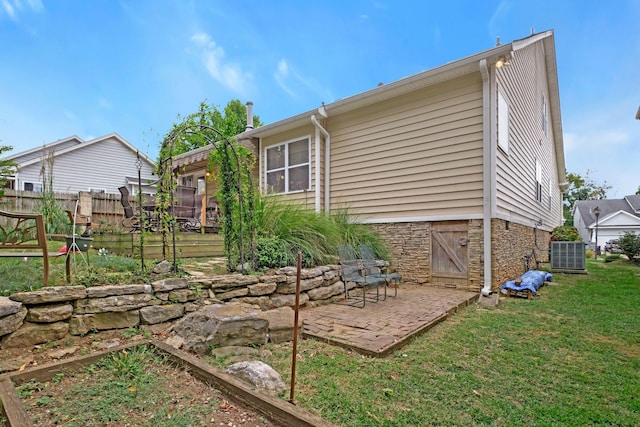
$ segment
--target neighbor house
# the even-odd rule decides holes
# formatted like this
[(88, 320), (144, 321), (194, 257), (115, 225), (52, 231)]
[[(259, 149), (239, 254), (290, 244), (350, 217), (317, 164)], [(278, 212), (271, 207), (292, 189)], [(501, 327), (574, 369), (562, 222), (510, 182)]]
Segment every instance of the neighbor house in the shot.
[[(585, 242), (604, 248), (606, 242), (611, 240), (618, 239), (627, 232), (631, 232), (636, 234), (640, 234), (640, 195), (632, 195), (619, 199), (587, 200), (575, 202), (573, 211), (574, 219), (573, 224)], [(599, 214), (597, 219), (595, 213), (598, 207)], [(596, 224), (598, 230), (596, 242)]]
[(154, 187), (147, 184), (154, 180), (153, 172), (154, 162), (115, 132), (104, 136), (86, 141), (76, 136), (66, 138), (29, 150), (4, 157), (13, 161), (18, 165), (16, 174), (8, 180), (9, 188), (21, 191), (43, 191), (43, 177), (49, 173), (48, 168), (53, 165), (52, 186), (54, 192), (64, 193), (91, 192), (101, 192), (113, 194), (119, 194), (118, 190), (119, 186), (128, 186), (132, 194), (136, 194), (138, 187), (138, 170), (140, 174), (144, 193), (155, 193)]
[[(303, 203), (319, 212), (333, 212), (344, 207), (382, 233), (389, 245), (394, 263), (405, 281), (461, 288), (488, 294), (497, 290), (500, 284), (524, 273), (523, 257), (534, 254), (539, 261), (548, 260), (548, 245), (551, 229), (562, 224), (562, 188), (565, 177), (565, 165), (556, 61), (553, 31), (532, 35), (420, 73), (255, 129), (248, 129), (237, 137), (240, 143), (253, 148), (259, 159), (259, 186), (264, 195), (280, 195)], [(181, 157), (182, 168), (192, 160), (204, 164), (204, 153), (193, 152)]]

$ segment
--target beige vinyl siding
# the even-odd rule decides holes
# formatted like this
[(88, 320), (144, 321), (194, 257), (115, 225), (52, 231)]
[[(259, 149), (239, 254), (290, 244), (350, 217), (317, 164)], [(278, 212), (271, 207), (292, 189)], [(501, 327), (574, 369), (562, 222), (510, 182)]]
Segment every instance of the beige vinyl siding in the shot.
[(479, 73), (456, 79), (336, 117), (330, 115), (327, 121), (331, 139), (331, 209), (347, 206), (357, 214), (369, 219), (400, 220), (404, 218), (439, 218), (482, 215), (482, 82)]
[[(298, 139), (309, 138), (310, 142), (310, 171), (311, 169), (310, 187), (308, 191), (301, 191), (286, 194), (287, 200), (291, 200), (301, 202), (310, 208), (314, 208), (315, 198), (315, 190), (317, 183), (315, 171), (315, 130), (310, 120), (308, 125), (304, 126), (271, 136), (262, 138), (261, 143), (261, 156), (262, 162), (260, 166), (260, 190), (264, 194), (266, 190), (265, 179), (265, 161), (266, 163), (265, 149), (271, 146), (293, 141)], [(324, 149), (320, 157), (323, 158)], [(321, 189), (324, 187), (321, 185)]]
[[(496, 210), (498, 217), (524, 222), (543, 220), (546, 227), (551, 228), (559, 224), (562, 214), (561, 199), (551, 125), (547, 127), (547, 134), (543, 131), (542, 114), (542, 97), (546, 98), (548, 118), (550, 108), (543, 47), (542, 43), (537, 43), (514, 52), (509, 65), (496, 71), (497, 89), (506, 96), (509, 107), (509, 149), (508, 154), (498, 148), (496, 163)], [(540, 163), (542, 171), (542, 202), (536, 201), (536, 160)], [(549, 191), (550, 186), (552, 194), (550, 200)]]

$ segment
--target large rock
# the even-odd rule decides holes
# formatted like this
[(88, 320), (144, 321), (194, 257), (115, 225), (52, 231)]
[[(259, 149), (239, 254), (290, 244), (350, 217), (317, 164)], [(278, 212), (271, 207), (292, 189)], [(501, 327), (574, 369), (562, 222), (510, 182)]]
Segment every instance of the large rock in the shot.
[(91, 287), (87, 289), (87, 298), (98, 298), (110, 296), (145, 293), (150, 295), (152, 292), (152, 286), (147, 284), (132, 284), (128, 285), (108, 285)]
[(10, 299), (8, 297), (0, 296), (0, 322), (3, 317), (11, 315), (19, 312), (22, 306), (21, 302), (17, 302)]
[(195, 312), (189, 314), (175, 323), (173, 329), (174, 333), (184, 339), (184, 349), (195, 351), (199, 353), (207, 353), (211, 346), (248, 345), (261, 345), (267, 343), (268, 321), (258, 316), (259, 311), (255, 306), (239, 303), (230, 303), (226, 304), (217, 304), (206, 306)]
[(150, 305), (155, 305), (152, 301), (153, 297), (151, 294), (135, 294), (131, 295), (122, 295), (99, 298), (89, 298), (76, 301), (75, 312), (77, 314), (99, 313), (106, 312), (121, 312), (128, 311)]
[(153, 282), (152, 285), (154, 292), (167, 292), (179, 289), (184, 289), (188, 288), (189, 284), (188, 280), (184, 278), (169, 278)]
[(20, 306), (17, 312), (4, 317), (0, 321), (0, 337), (11, 333), (17, 330), (21, 327), (26, 316), (28, 311), (25, 307), (18, 303)]
[(224, 301), (229, 300), (235, 298), (246, 296), (250, 293), (249, 292), (248, 288), (238, 288), (233, 290), (225, 292), (218, 293), (218, 292), (215, 293), (215, 297), (220, 300)]
[(211, 278), (211, 289), (228, 289), (238, 287), (245, 287), (249, 285), (255, 284), (259, 282), (259, 278), (257, 276), (237, 274), (230, 274), (226, 275), (219, 275)]
[(72, 335), (84, 335), (93, 330), (105, 330), (129, 328), (137, 326), (140, 322), (140, 316), (138, 310), (123, 312), (113, 312), (78, 315), (72, 316), (69, 322), (69, 333)]
[(15, 301), (18, 301), (28, 305), (72, 301), (86, 298), (87, 294), (87, 289), (83, 286), (58, 286), (54, 287), (47, 287), (28, 292), (19, 292), (11, 295), (9, 298)]
[(7, 348), (28, 347), (39, 344), (61, 339), (66, 336), (69, 329), (69, 324), (65, 322), (60, 322), (44, 324), (34, 324), (25, 322), (21, 328), (11, 334), (4, 337), (2, 341), (2, 348)]
[[(269, 329), (268, 327), (269, 341), (273, 343), (281, 343), (291, 341), (293, 340), (295, 317), (295, 311), (290, 307), (281, 307), (276, 309), (264, 311), (259, 313), (259, 317), (260, 317), (268, 321)], [(302, 337), (302, 321), (299, 317), (298, 328), (298, 336)]]
[(27, 322), (40, 323), (52, 323), (68, 319), (73, 315), (73, 308), (72, 304), (57, 304), (55, 305), (49, 305), (35, 306), (30, 308), (26, 318)]
[[(316, 276), (316, 277), (300, 280), (300, 291), (304, 292), (311, 289), (314, 289), (320, 286), (325, 282), (322, 276)], [(276, 292), (283, 294), (291, 294), (296, 292), (296, 279), (292, 282), (288, 282), (283, 284), (278, 284)]]
[[(286, 306), (295, 307), (295, 294), (285, 294), (287, 295), (279, 294), (273, 294), (271, 297), (271, 308), (276, 308)], [(309, 300), (309, 296), (305, 293), (301, 293), (299, 299), (299, 305), (302, 306), (306, 304)]]
[(247, 286), (249, 296), (255, 296), (270, 295), (277, 289), (277, 285), (274, 281), (273, 283), (260, 283)]
[(227, 367), (226, 372), (231, 375), (254, 387), (256, 389), (270, 394), (275, 395), (286, 390), (286, 386), (282, 380), (281, 376), (272, 367), (261, 361), (249, 361), (245, 362), (239, 362)]
[(313, 289), (307, 292), (309, 299), (313, 301), (319, 300), (323, 300), (333, 297), (331, 296), (339, 295), (344, 293), (344, 286), (343, 282), (339, 281), (329, 286), (324, 286)]
[[(323, 266), (307, 269), (301, 269), (300, 274), (301, 279), (308, 279), (317, 277), (322, 276), (324, 272), (328, 270), (328, 268)], [(288, 281), (295, 281), (297, 276), (297, 267), (286, 266), (278, 270), (278, 274), (283, 274), (289, 276)]]
[(190, 289), (179, 289), (177, 290), (169, 291), (168, 300), (174, 302), (180, 302), (184, 303), (184, 302), (197, 300), (198, 296), (194, 290)]
[(167, 305), (152, 306), (141, 308), (140, 311), (140, 320), (142, 324), (157, 324), (184, 316), (185, 308), (184, 304), (169, 304)]
[(236, 302), (248, 304), (258, 306), (261, 311), (269, 310), (272, 306), (270, 297), (266, 296), (252, 297), (248, 296), (246, 297), (234, 298), (231, 302)]

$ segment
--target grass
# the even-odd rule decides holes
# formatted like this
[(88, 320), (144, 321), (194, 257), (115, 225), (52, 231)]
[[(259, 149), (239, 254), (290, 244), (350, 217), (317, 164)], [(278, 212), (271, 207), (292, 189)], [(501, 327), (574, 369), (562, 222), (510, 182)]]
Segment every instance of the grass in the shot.
[[(504, 298), (497, 308), (469, 307), (389, 356), (381, 359), (370, 358), (313, 340), (299, 341), (295, 403), (338, 425), (348, 426), (505, 425), (545, 426), (552, 425), (606, 425), (629, 426), (640, 425), (640, 322), (637, 317), (640, 304), (640, 267), (624, 261), (609, 262), (588, 260), (589, 275), (554, 275), (554, 284), (545, 287), (537, 299)], [(289, 382), (292, 349), (290, 344), (269, 345), (263, 361), (271, 365)], [(226, 361), (212, 358), (208, 363), (224, 366)]]
[[(159, 260), (153, 260), (145, 259), (145, 272), (141, 268), (141, 263), (139, 259), (112, 255), (99, 255), (97, 250), (90, 249), (89, 253), (77, 254), (72, 254), (71, 271), (71, 283), (66, 282), (64, 256), (49, 259), (49, 286), (57, 286), (76, 285), (91, 286), (99, 284), (117, 284), (150, 283), (150, 271)], [(3, 279), (0, 285), (0, 296), (7, 296), (19, 291), (29, 291), (41, 288), (43, 284), (43, 260), (39, 258), (0, 258), (0, 275)], [(49, 241), (49, 252), (56, 252), (63, 246), (65, 242)], [(187, 262), (192, 263), (209, 260), (207, 259), (195, 259), (179, 260), (180, 264)]]
[[(220, 402), (216, 400), (207, 401), (210, 405), (201, 406), (199, 401), (189, 406), (190, 390), (170, 390), (170, 384), (186, 374), (175, 372), (173, 378), (165, 376), (172, 371), (165, 368), (169, 363), (165, 357), (144, 346), (140, 346), (126, 351), (122, 351), (106, 356), (97, 364), (89, 366), (79, 373), (59, 373), (48, 383), (40, 383), (32, 380), (17, 387), (18, 394), (25, 404), (36, 425), (92, 426), (102, 425), (179, 426), (201, 425), (209, 419)], [(171, 391), (180, 393), (179, 399), (186, 400), (177, 406), (177, 398)]]

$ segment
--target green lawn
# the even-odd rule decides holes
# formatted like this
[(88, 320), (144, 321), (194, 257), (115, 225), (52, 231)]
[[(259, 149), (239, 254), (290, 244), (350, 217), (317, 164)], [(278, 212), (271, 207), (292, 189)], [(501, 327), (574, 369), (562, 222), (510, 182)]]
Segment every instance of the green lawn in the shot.
[[(496, 425), (500, 426), (601, 425), (640, 426), (640, 267), (624, 261), (610, 263), (588, 260), (589, 275), (554, 274), (554, 284), (544, 287), (537, 299), (503, 298), (497, 308), (469, 307), (386, 358), (380, 359), (370, 358), (312, 340), (299, 341), (295, 396), (295, 403), (338, 425), (355, 426)], [(290, 381), (292, 345), (268, 345), (262, 360), (276, 368), (286, 382)], [(228, 361), (209, 359), (210, 363), (224, 367)]]

